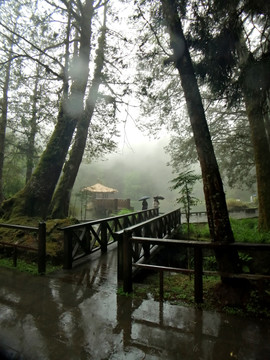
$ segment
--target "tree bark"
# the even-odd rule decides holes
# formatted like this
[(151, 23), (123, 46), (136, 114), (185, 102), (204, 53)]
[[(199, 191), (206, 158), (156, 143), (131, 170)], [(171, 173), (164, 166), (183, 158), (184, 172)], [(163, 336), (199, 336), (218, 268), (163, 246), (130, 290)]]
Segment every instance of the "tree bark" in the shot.
[(242, 80), (241, 85), (249, 124), (254, 156), (256, 170), (257, 188), (257, 194), (259, 211), (258, 222), (259, 229), (263, 231), (270, 231), (270, 194), (269, 190), (270, 186), (270, 152), (267, 123), (264, 118), (264, 113), (269, 111), (268, 103), (267, 105), (269, 82), (269, 72), (267, 63), (264, 63), (263, 66), (258, 66), (258, 62), (254, 58), (253, 54), (250, 53), (242, 36), (237, 49), (239, 60), (239, 66), (241, 70)]
[(57, 183), (59, 179), (78, 119), (83, 114), (84, 106), (84, 98), (88, 79), (90, 50), (91, 28), (92, 17), (94, 12), (93, 5), (93, 0), (87, 0), (83, 7), (79, 17), (80, 33), (80, 48), (76, 66), (80, 66), (80, 71), (76, 71), (72, 80), (72, 84), (69, 97), (65, 91), (61, 102), (56, 126), (48, 144), (40, 160), (38, 165), (24, 189), (9, 200), (3, 203), (4, 218), (20, 216), (34, 216), (46, 218), (49, 206)]
[[(3, 177), (4, 160), (5, 152), (5, 142), (6, 132), (8, 113), (8, 95), (10, 80), (10, 75), (12, 62), (13, 50), (14, 39), (15, 35), (13, 33), (9, 41), (9, 49), (7, 63), (5, 71), (3, 88), (2, 95), (1, 111), (0, 126), (0, 205), (4, 200)], [(17, 25), (17, 21), (18, 17), (17, 18), (14, 27), (14, 32)]]
[(92, 83), (86, 103), (86, 108), (77, 125), (77, 130), (73, 146), (69, 155), (69, 159), (65, 164), (59, 184), (53, 197), (51, 205), (50, 204), (52, 218), (64, 218), (68, 216), (71, 192), (75, 182), (82, 159), (88, 134), (88, 130), (93, 114), (98, 94), (98, 90), (102, 80), (102, 72), (104, 61), (104, 54), (106, 31), (106, 15), (107, 7), (105, 3), (104, 8), (104, 21), (99, 40), (99, 45), (95, 61), (96, 65)]
[(37, 112), (38, 94), (38, 90), (40, 71), (40, 64), (36, 64), (36, 74), (33, 92), (32, 99), (33, 97), (32, 104), (32, 112), (30, 122), (30, 129), (29, 134), (27, 138), (26, 161), (26, 184), (30, 179), (34, 168), (35, 150), (35, 139), (37, 132)]
[[(193, 132), (197, 151), (201, 167), (209, 227), (212, 240), (221, 243), (229, 243), (234, 242), (234, 237), (231, 229), (223, 187), (209, 131), (199, 90), (186, 40), (183, 33), (181, 21), (178, 12), (177, 5), (175, 0), (161, 0), (164, 15), (170, 35), (172, 50), (173, 48), (175, 65), (179, 73), (186, 101), (191, 124)], [(225, 272), (230, 271), (234, 272), (239, 271), (238, 256), (237, 252), (217, 251), (216, 255), (220, 270)]]
[(263, 94), (244, 91), (244, 95), (246, 106), (246, 110), (249, 122), (255, 160), (257, 184), (257, 194), (259, 211), (258, 222), (259, 229), (263, 231), (270, 231), (270, 193), (269, 189), (270, 183), (270, 154), (269, 147), (264, 120), (262, 112), (264, 99)]

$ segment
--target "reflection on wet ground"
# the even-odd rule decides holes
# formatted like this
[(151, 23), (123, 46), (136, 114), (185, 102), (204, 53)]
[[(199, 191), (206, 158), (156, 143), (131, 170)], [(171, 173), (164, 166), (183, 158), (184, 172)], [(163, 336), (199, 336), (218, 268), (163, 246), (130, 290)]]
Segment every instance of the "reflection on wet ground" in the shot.
[(225, 359), (266, 360), (270, 358), (270, 321), (251, 320), (217, 314), (169, 304), (156, 302), (151, 299), (141, 301), (117, 295), (117, 262), (116, 249), (112, 247), (106, 255), (93, 254), (89, 262), (70, 271), (62, 271), (56, 274), (42, 277), (29, 275), (6, 269), (0, 268), (1, 289), (0, 294), (0, 353), (0, 359), (65, 359), (72, 360), (101, 359), (128, 360), (151, 359), (182, 359), (202, 359), (221, 360)]

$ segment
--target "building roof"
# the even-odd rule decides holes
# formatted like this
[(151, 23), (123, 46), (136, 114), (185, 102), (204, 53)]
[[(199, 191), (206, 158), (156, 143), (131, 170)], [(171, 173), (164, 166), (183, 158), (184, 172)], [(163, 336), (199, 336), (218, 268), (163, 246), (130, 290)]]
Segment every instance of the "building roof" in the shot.
[(96, 184), (88, 187), (83, 188), (82, 191), (87, 191), (95, 193), (113, 193), (118, 192), (118, 190), (108, 187), (105, 186), (99, 183)]

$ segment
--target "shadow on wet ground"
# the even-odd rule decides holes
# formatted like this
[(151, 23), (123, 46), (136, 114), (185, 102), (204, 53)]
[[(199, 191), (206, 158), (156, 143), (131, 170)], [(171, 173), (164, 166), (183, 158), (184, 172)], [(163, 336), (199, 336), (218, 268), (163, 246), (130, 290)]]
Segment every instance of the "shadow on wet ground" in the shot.
[(53, 359), (82, 360), (91, 359), (98, 360), (147, 359), (182, 360), (199, 359), (220, 360), (236, 359), (251, 360), (268, 360), (270, 356), (270, 320), (252, 320), (168, 304), (163, 304), (150, 299), (141, 301), (117, 295), (117, 250), (113, 246), (106, 255), (93, 254), (87, 264), (81, 265), (70, 271), (61, 271), (55, 274), (46, 276), (33, 276), (13, 270), (1, 268), (0, 273), (1, 288), (0, 293), (0, 359), (21, 359), (26, 360)]

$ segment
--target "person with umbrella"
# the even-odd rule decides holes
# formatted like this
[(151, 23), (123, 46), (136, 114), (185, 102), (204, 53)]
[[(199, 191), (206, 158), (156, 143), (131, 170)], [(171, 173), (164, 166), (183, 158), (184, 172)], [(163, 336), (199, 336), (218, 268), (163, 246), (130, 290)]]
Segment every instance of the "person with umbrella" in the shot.
[(144, 196), (140, 198), (139, 201), (142, 201), (142, 210), (147, 210), (148, 208), (148, 206), (147, 199), (151, 198), (148, 196)]
[(162, 196), (154, 196), (156, 197), (152, 197), (154, 198), (153, 207), (155, 208), (159, 208), (159, 203), (160, 205), (159, 200), (163, 200), (165, 198)]
[(153, 207), (155, 208), (159, 208), (159, 201), (157, 197), (154, 197)]
[(145, 198), (142, 202), (142, 210), (147, 210), (148, 208), (148, 204), (146, 199)]

